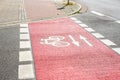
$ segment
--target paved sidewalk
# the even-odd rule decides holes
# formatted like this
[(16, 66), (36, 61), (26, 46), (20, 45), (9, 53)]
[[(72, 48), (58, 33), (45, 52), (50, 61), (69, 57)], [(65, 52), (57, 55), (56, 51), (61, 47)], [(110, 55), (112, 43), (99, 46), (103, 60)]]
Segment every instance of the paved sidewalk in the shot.
[(0, 25), (11, 23), (15, 23), (19, 21), (19, 10), (20, 4), (20, 0), (3, 0), (1, 1), (0, 2)]
[(36, 21), (48, 19), (60, 17), (65, 16), (65, 14), (59, 10), (57, 10), (57, 8), (54, 3), (55, 2), (53, 2), (49, 0), (25, 0), (26, 11), (27, 15), (27, 19), (31, 21)]

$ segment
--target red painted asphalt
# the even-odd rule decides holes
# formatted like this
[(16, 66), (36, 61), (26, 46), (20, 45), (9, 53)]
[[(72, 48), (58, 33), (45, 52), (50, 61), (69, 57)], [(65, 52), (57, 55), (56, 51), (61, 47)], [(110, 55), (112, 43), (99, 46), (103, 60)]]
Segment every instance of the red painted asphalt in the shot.
[(120, 56), (119, 56), (113, 51), (109, 48), (107, 47), (101, 42), (94, 37), (89, 33), (83, 29), (78, 25), (71, 20), (67, 18), (63, 18), (61, 19), (51, 20), (47, 21), (43, 21), (29, 24), (31, 41), (32, 41), (33, 56), (34, 56), (35, 65), (36, 79), (39, 80), (120, 80)]

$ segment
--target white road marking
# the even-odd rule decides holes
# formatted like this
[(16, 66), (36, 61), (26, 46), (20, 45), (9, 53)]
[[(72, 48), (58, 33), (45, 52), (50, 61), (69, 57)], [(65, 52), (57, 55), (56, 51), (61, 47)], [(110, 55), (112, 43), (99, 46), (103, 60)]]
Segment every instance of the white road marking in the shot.
[(90, 46), (94, 46), (88, 41), (86, 41), (88, 40), (84, 37), (80, 35), (80, 39), (81, 39)]
[(30, 41), (20, 41), (20, 47), (21, 49), (26, 48), (31, 48), (31, 46)]
[(112, 48), (113, 50), (119, 54), (120, 54), (120, 48)]
[(28, 24), (20, 24), (20, 27), (28, 27)]
[(19, 59), (20, 63), (22, 61), (32, 61), (33, 59), (32, 60), (32, 55), (31, 51), (20, 51), (19, 54)]
[(89, 32), (94, 32), (96, 31), (91, 28), (84, 28)]
[(102, 42), (108, 46), (112, 46), (117, 45), (111, 41), (107, 39), (101, 39)]
[(18, 78), (20, 79), (24, 79), (27, 80), (25, 79), (35, 78), (34, 74), (33, 65), (31, 64), (27, 65), (19, 65), (19, 66), (18, 70), (19, 68), (18, 72), (19, 70), (18, 76), (19, 74)]
[(89, 27), (85, 24), (81, 23), (82, 24), (77, 24), (80, 25), (82, 27)]
[(30, 39), (29, 34), (20, 34), (20, 39), (28, 39), (29, 40)]
[(99, 16), (106, 16), (104, 14), (94, 11), (92, 11), (90, 12)]
[(92, 33), (92, 35), (93, 35), (97, 38), (104, 38), (104, 36), (99, 33)]
[(20, 28), (20, 33), (25, 33), (23, 32), (27, 33), (26, 32), (28, 33), (29, 32), (28, 28)]
[(120, 23), (120, 20), (118, 20), (114, 22)]
[(78, 21), (74, 21), (77, 23), (81, 23), (83, 22), (76, 20)]
[(74, 17), (71, 17), (72, 20), (77, 21), (78, 19)]
[(77, 46), (80, 46), (79, 42), (74, 39), (71, 35), (68, 35), (68, 36), (72, 41), (73, 44)]

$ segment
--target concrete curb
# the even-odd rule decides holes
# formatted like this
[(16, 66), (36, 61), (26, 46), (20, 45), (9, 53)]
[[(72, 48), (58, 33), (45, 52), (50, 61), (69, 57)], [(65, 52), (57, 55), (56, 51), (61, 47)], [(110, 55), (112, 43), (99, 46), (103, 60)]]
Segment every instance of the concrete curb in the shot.
[(74, 14), (79, 13), (80, 9), (81, 11), (82, 6), (79, 4), (73, 1), (71, 2), (74, 4), (70, 5), (65, 5), (64, 1), (63, 3), (60, 3), (56, 2), (56, 4), (59, 10), (63, 11), (63, 12), (69, 16), (69, 15), (73, 15)]

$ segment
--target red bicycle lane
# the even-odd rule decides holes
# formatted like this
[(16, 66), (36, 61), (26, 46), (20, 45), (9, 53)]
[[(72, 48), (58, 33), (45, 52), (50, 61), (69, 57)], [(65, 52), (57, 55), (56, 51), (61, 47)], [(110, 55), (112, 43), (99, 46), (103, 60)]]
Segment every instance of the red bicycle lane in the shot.
[(82, 28), (78, 25), (68, 18), (63, 18), (59, 19), (44, 21), (32, 23), (29, 23), (30, 35), (32, 43), (32, 47), (34, 60), (35, 65), (36, 79), (39, 80), (119, 80), (120, 78), (120, 56), (119, 56), (113, 51), (98, 40), (89, 33)]

